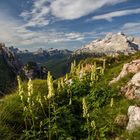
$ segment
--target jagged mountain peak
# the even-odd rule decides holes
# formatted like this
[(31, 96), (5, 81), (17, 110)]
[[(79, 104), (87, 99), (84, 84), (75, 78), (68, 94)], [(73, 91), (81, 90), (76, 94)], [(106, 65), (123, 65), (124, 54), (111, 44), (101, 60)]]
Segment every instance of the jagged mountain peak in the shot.
[(102, 39), (95, 40), (88, 44), (83, 47), (82, 48), (75, 51), (76, 54), (84, 53), (88, 53), (101, 54), (112, 55), (120, 53), (128, 54), (129, 53), (133, 53), (139, 50), (140, 48), (140, 39), (133, 37), (125, 35), (123, 32), (120, 32), (115, 34), (111, 33), (106, 34), (106, 36)]

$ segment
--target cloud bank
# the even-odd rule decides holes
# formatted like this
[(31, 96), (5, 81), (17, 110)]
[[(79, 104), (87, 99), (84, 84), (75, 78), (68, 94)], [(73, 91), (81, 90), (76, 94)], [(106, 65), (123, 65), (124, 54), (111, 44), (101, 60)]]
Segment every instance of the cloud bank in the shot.
[(100, 20), (104, 19), (105, 20), (112, 21), (114, 17), (119, 17), (129, 15), (135, 14), (139, 14), (140, 12), (140, 8), (135, 9), (125, 10), (124, 10), (112, 12), (105, 14), (99, 15), (92, 17), (92, 20)]
[(36, 0), (38, 1), (34, 1), (33, 4), (32, 9), (29, 11), (24, 11), (20, 14), (21, 18), (22, 16), (26, 22), (27, 22), (26, 27), (38, 26), (39, 27), (45, 26), (52, 22), (53, 22), (56, 20), (72, 20), (80, 18), (89, 14), (95, 11), (104, 6), (108, 5), (108, 6), (123, 2), (128, 0), (51, 0), (53, 1), (45, 0)]

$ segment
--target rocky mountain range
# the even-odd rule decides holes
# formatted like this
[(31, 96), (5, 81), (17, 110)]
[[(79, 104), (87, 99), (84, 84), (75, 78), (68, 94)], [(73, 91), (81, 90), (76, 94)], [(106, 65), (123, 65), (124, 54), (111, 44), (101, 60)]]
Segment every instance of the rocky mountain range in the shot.
[(127, 36), (123, 33), (121, 32), (116, 34), (110, 33), (108, 33), (105, 37), (105, 38), (97, 40), (95, 40), (81, 48), (75, 51), (75, 54), (88, 53), (92, 53), (96, 55), (100, 54), (101, 56), (101, 54), (110, 55), (116, 55), (121, 53), (125, 54), (134, 53), (139, 50), (140, 50), (140, 39), (135, 37)]
[(75, 50), (74, 52), (70, 50), (64, 49), (60, 50), (58, 49), (50, 48), (46, 50), (42, 48), (40, 48), (37, 50), (33, 52), (31, 52), (28, 50), (26, 50), (22, 51), (17, 48), (12, 47), (8, 48), (13, 52), (21, 56), (23, 55), (23, 57), (26, 55), (34, 57), (48, 58), (54, 56), (52, 57), (57, 57), (70, 56), (77, 55), (85, 53), (88, 54), (92, 54), (96, 56), (100, 55), (111, 55), (126, 54), (126, 55), (130, 53), (134, 53), (139, 50), (140, 50), (140, 39), (136, 37), (128, 36), (121, 32), (114, 34), (112, 33), (108, 33), (105, 37), (101, 39), (95, 40), (79, 49)]

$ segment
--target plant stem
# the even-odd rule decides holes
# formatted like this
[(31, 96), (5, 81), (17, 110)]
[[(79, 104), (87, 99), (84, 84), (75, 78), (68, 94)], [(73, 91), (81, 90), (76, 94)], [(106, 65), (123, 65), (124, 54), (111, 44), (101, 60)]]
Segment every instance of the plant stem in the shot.
[(51, 122), (50, 109), (50, 99), (49, 101), (49, 140), (51, 140)]

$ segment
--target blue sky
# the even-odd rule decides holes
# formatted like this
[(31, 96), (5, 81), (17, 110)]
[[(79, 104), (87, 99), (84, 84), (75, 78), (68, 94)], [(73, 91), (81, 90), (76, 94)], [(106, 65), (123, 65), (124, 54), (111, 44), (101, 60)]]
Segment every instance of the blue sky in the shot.
[(121, 31), (128, 35), (131, 35), (140, 37), (140, 0), (0, 0), (0, 42), (6, 43), (6, 46), (14, 46), (24, 50), (25, 49), (34, 50), (41, 47), (47, 49), (51, 47), (61, 49), (71, 49), (71, 50), (79, 48), (93, 40), (104, 37), (106, 33), (111, 32), (116, 33)]

